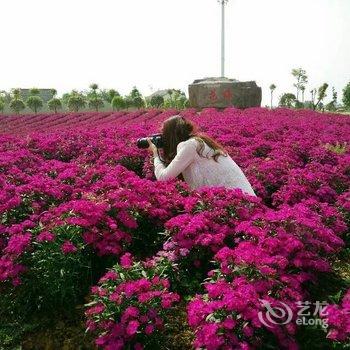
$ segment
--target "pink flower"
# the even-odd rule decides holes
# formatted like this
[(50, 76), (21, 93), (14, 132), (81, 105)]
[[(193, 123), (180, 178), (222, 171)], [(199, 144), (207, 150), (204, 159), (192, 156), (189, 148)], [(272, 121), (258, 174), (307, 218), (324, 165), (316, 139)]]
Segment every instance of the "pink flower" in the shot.
[(53, 233), (46, 231), (41, 232), (37, 237), (36, 240), (39, 242), (47, 241), (48, 242), (53, 241), (55, 237)]
[(140, 325), (138, 321), (134, 320), (133, 320), (129, 322), (127, 326), (126, 331), (127, 335), (132, 336), (136, 334), (139, 326)]
[(73, 253), (77, 251), (77, 247), (71, 242), (70, 241), (66, 241), (62, 244), (61, 249), (64, 254), (66, 254)]
[(129, 253), (125, 253), (120, 259), (121, 266), (125, 268), (131, 268), (133, 263), (132, 255)]

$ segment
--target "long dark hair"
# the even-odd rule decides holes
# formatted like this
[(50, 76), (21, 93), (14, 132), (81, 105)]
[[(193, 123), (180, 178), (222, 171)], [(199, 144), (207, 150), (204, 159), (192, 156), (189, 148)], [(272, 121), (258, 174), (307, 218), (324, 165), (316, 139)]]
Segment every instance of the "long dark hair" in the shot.
[(198, 132), (198, 127), (194, 123), (187, 119), (179, 115), (177, 115), (168, 119), (164, 122), (162, 127), (163, 145), (163, 158), (166, 163), (170, 163), (176, 155), (177, 151), (177, 145), (181, 142), (186, 141), (191, 138), (195, 138), (199, 142), (199, 146), (197, 148), (197, 152), (200, 156), (204, 157), (203, 152), (205, 148), (206, 143), (210, 148), (214, 150), (213, 158), (216, 162), (220, 155), (227, 156), (227, 153), (221, 145), (206, 134)]

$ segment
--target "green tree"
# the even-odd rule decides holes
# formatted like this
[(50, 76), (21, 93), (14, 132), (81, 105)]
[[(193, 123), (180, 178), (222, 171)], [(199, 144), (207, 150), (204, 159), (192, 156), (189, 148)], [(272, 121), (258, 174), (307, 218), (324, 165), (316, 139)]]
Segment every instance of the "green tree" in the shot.
[(116, 96), (112, 99), (111, 103), (113, 110), (118, 110), (126, 108), (126, 103), (125, 99), (121, 96)]
[(344, 87), (343, 92), (343, 99), (342, 99), (344, 106), (346, 109), (350, 109), (350, 82)]
[(36, 113), (43, 107), (43, 101), (41, 97), (39, 96), (29, 96), (27, 100), (26, 99), (26, 104), (30, 109)]
[[(318, 109), (316, 108), (323, 106), (323, 101), (327, 95), (326, 92), (329, 85), (326, 83), (324, 83), (317, 91), (317, 101), (315, 105), (314, 103), (314, 110)], [(320, 105), (321, 103), (321, 106)]]
[(71, 93), (66, 92), (65, 94), (64, 92), (61, 98), (62, 104), (67, 105), (68, 105), (68, 101), (70, 96), (71, 96)]
[(40, 95), (40, 90), (37, 88), (33, 88), (31, 89), (30, 90), (30, 96), (36, 96)]
[(98, 84), (94, 83), (93, 82), (90, 86), (90, 88), (93, 92), (96, 96), (96, 94), (98, 89)]
[(155, 95), (151, 97), (150, 104), (152, 107), (159, 108), (164, 104), (164, 97), (160, 95)]
[(110, 90), (102, 90), (101, 93), (101, 97), (102, 97), (104, 101), (109, 102), (107, 103), (111, 104), (114, 97), (116, 96), (120, 96), (119, 92), (117, 90), (113, 89), (108, 89)]
[(304, 106), (304, 103), (297, 100), (295, 100), (294, 104), (294, 108), (299, 109), (304, 108), (305, 104)]
[(292, 108), (296, 100), (296, 96), (294, 94), (290, 93), (284, 93), (280, 98), (279, 102), (279, 106), (283, 107)]
[(75, 112), (79, 112), (78, 111), (86, 106), (86, 101), (85, 96), (84, 96), (80, 93), (74, 90), (73, 90), (71, 94), (69, 96), (67, 103), (68, 109)]
[(142, 97), (142, 95), (137, 88), (137, 87), (134, 86), (130, 94), (130, 97), (133, 99), (138, 97)]
[(3, 113), (5, 108), (6, 97), (5, 92), (0, 91), (0, 112)]
[(128, 95), (124, 97), (125, 107), (126, 109), (130, 109), (128, 108), (133, 107), (133, 100), (130, 95)]
[(144, 99), (140, 96), (133, 98), (132, 101), (132, 106), (138, 108), (136, 109), (140, 109), (144, 107), (145, 106), (145, 102)]
[(295, 68), (297, 69), (292, 69), (291, 75), (292, 74), (297, 80), (298, 81), (294, 84), (293, 84), (296, 88), (297, 90), (296, 99), (299, 100), (299, 92), (301, 89), (301, 87), (306, 85), (308, 81), (308, 78), (306, 74), (306, 71), (301, 68)]
[(169, 98), (166, 98), (164, 103), (164, 107), (166, 108), (170, 108), (181, 109), (186, 108), (188, 105), (188, 100), (185, 94), (185, 93), (180, 90), (173, 89), (169, 89), (168, 92)]
[(104, 103), (102, 98), (99, 96), (92, 96), (94, 97), (90, 97), (88, 101), (89, 107), (94, 109), (98, 112), (99, 109), (103, 107), (104, 107)]
[(136, 87), (133, 87), (133, 88), (129, 95), (125, 96), (124, 100), (126, 105), (126, 108), (133, 107), (135, 107), (139, 109), (143, 107), (145, 107), (145, 101), (142, 95)]
[(11, 94), (12, 96), (11, 98), (9, 107), (17, 114), (18, 114), (23, 110), (25, 109), (25, 104), (21, 98), (20, 89), (13, 89)]
[(62, 109), (62, 103), (60, 99), (59, 98), (53, 97), (52, 99), (48, 101), (48, 106), (50, 110), (55, 112), (56, 114), (59, 109)]
[(331, 111), (336, 111), (337, 107), (337, 99), (338, 95), (334, 87), (332, 87), (332, 98), (331, 102), (328, 103), (325, 107), (326, 110)]
[(31, 89), (30, 90), (30, 95), (27, 99), (26, 101), (26, 105), (36, 114), (38, 110), (42, 108), (44, 104), (44, 102), (43, 100), (40, 96), (40, 90), (37, 88), (33, 88)]
[(102, 98), (98, 93), (98, 84), (93, 83), (93, 84), (89, 85), (91, 90), (88, 96), (88, 103), (89, 107), (94, 109), (97, 111), (104, 106), (104, 103)]
[(273, 93), (276, 88), (276, 85), (275, 84), (271, 84), (269, 88), (270, 88), (271, 98), (271, 110), (273, 107)]

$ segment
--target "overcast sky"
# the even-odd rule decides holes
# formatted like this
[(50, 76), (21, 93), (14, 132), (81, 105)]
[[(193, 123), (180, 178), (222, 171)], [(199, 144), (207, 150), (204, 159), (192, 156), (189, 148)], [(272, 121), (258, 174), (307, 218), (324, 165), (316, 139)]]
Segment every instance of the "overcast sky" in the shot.
[[(115, 88), (125, 95), (135, 85), (146, 95), (155, 90), (166, 88), (179, 88), (186, 91), (189, 83), (198, 78), (220, 75), (220, 6), (215, 0), (31, 0), (0, 0), (0, 31), (1, 35), (0, 58), (0, 90), (21, 87), (56, 88), (59, 93), (75, 88), (83, 89), (95, 81), (102, 88)], [(341, 94), (342, 89), (350, 79), (350, 0), (230, 0), (227, 6), (227, 34), (226, 76), (243, 81), (254, 80), (263, 88), (263, 105), (269, 102), (269, 84), (277, 84), (276, 96), (287, 91), (294, 92), (293, 79), (290, 73), (293, 68), (302, 67), (307, 71), (310, 83), (306, 91), (306, 99), (311, 89), (327, 82)]]

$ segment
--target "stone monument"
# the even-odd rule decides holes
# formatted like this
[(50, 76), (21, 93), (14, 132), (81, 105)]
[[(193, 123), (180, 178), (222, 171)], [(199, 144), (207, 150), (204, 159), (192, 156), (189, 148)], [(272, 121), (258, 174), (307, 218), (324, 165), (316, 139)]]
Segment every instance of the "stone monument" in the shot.
[(258, 87), (255, 81), (251, 81), (241, 82), (235, 79), (221, 78), (205, 78), (203, 79), (196, 80), (191, 84), (189, 86), (189, 98), (191, 107), (198, 108), (214, 107), (219, 108), (234, 107), (238, 108), (261, 107), (262, 93), (261, 87)]

